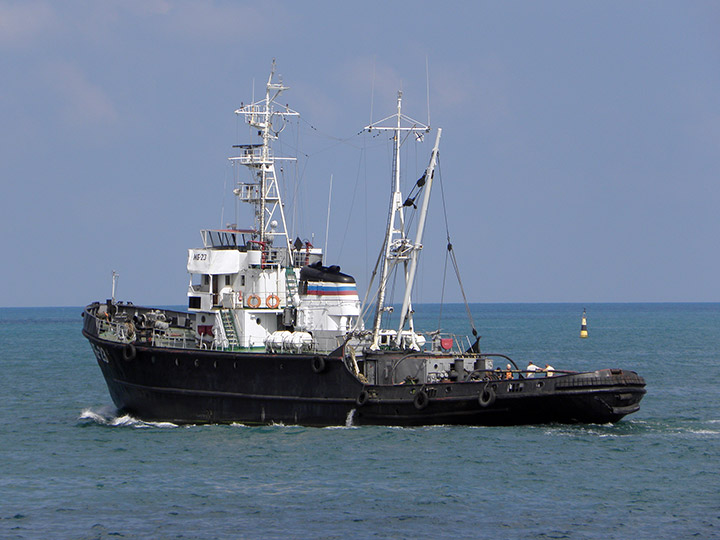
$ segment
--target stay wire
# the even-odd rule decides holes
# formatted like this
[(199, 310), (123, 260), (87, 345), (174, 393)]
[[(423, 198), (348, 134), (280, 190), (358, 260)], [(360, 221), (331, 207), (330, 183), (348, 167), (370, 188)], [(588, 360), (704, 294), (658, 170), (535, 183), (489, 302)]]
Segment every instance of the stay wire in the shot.
[[(440, 174), (440, 186), (443, 209), (445, 223), (446, 227), (447, 246), (446, 261), (448, 253), (449, 253), (456, 275), (469, 321), (472, 329), (472, 333), (475, 338), (479, 340), (478, 335), (469, 306), (460, 274), (452, 244), (449, 231), (448, 218), (442, 178)], [(440, 169), (440, 165), (439, 156), (438, 157), (438, 169)]]
[(347, 213), (347, 221), (342, 239), (340, 251), (338, 255), (338, 260), (340, 260), (346, 241), (350, 226), (359, 184), (360, 184), (360, 179), (362, 167), (365, 157), (365, 153), (364, 149), (361, 149), (359, 159), (355, 183), (349, 209)]
[(441, 325), (444, 303), (444, 296), (446, 281), (447, 273), (448, 253), (446, 249), (445, 255), (445, 259), (443, 276), (441, 292), (440, 306), (437, 329), (439, 330), (441, 329)]
[(331, 149), (340, 144), (346, 144), (354, 148), (358, 148), (358, 146), (349, 142), (359, 136), (363, 134), (365, 130), (363, 130), (348, 137), (337, 137), (326, 133), (320, 130), (313, 125), (302, 117), (300, 117), (300, 121), (307, 125), (308, 127), (322, 137), (335, 142), (336, 143), (327, 148), (316, 151), (314, 154), (320, 153)]

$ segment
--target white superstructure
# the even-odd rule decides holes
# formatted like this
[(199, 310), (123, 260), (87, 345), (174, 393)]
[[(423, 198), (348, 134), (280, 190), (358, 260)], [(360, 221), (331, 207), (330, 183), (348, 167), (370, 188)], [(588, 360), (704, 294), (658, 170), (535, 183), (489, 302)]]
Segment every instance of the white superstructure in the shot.
[(339, 267), (324, 267), (322, 250), (298, 239), (291, 243), (287, 230), (283, 203), (276, 176), (276, 161), (295, 159), (275, 156), (270, 145), (278, 138), (287, 118), (299, 114), (286, 106), (279, 105), (276, 100), (287, 87), (274, 81), (275, 71), (273, 63), (264, 98), (235, 110), (258, 133), (260, 143), (238, 145), (239, 155), (229, 158), (233, 163), (244, 166), (250, 171), (251, 181), (238, 183), (233, 191), (240, 201), (254, 206), (254, 228), (241, 230), (233, 226), (223, 229), (201, 231), (203, 247), (188, 250), (187, 269), (191, 276), (188, 292), (188, 309), (199, 314), (197, 325), (206, 345), (213, 348), (239, 350), (264, 350), (275, 352), (331, 351), (341, 344), (347, 331), (358, 326), (360, 304), (354, 279), (339, 272)]

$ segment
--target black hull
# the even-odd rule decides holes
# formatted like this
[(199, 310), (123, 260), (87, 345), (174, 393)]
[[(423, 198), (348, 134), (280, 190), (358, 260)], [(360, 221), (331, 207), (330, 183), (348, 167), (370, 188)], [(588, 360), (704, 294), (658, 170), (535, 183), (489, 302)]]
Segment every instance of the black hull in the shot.
[(353, 375), (341, 357), (294, 354), (279, 354), (177, 349), (108, 342), (84, 331), (92, 346), (114, 403), (119, 410), (144, 420), (183, 423), (299, 424), (313, 426), (352, 425), (385, 425), (408, 426), (455, 424), (460, 425), (507, 425), (561, 423), (612, 423), (637, 410), (645, 392), (643, 379), (631, 371), (609, 370), (531, 379), (456, 382), (419, 385), (365, 385)]

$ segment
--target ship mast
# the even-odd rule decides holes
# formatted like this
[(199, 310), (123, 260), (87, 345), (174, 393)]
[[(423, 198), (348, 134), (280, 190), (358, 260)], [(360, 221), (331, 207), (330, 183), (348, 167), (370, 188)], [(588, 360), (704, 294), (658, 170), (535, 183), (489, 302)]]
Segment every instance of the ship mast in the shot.
[[(411, 329), (413, 323), (412, 319), (411, 294), (417, 267), (420, 252), (422, 249), (422, 242), (434, 175), (434, 170), (436, 165), (442, 129), (438, 128), (434, 147), (432, 151), (430, 162), (424, 177), (424, 194), (419, 216), (418, 221), (415, 243), (410, 247), (410, 264), (409, 268), (406, 272), (406, 285), (404, 298), (400, 316), (400, 321), (395, 343), (396, 346), (400, 347), (402, 342), (402, 331), (406, 321), (410, 323)], [(417, 347), (414, 331), (411, 334), (413, 348)]]
[[(383, 313), (389, 309), (385, 306), (386, 288), (388, 277), (396, 265), (402, 262), (405, 270), (406, 288), (410, 277), (408, 271), (409, 257), (413, 249), (413, 244), (407, 237), (405, 229), (404, 207), (402, 195), (400, 189), (400, 151), (403, 132), (407, 132), (407, 135), (414, 134), (418, 139), (422, 139), (422, 133), (429, 132), (429, 127), (402, 114), (402, 92), (399, 90), (397, 100), (397, 113), (364, 128), (368, 131), (392, 131), (394, 144), (393, 159), (392, 191), (386, 233), (383, 248), (381, 273), (378, 286), (377, 302), (373, 325), (371, 349), (375, 350), (379, 349), (379, 335)], [(382, 126), (378, 124), (394, 119), (394, 126)], [(414, 328), (411, 313), (407, 318), (411, 331)], [(410, 304), (406, 311), (412, 313)]]
[[(234, 192), (241, 201), (255, 205), (255, 240), (263, 246), (271, 245), (276, 237), (284, 237), (289, 257), (292, 258), (292, 251), (287, 230), (284, 208), (276, 178), (275, 161), (282, 160), (294, 161), (296, 158), (276, 157), (272, 153), (271, 142), (278, 139), (280, 132), (285, 128), (286, 117), (300, 115), (289, 107), (278, 104), (276, 100), (282, 92), (288, 89), (282, 82), (273, 82), (275, 71), (275, 61), (273, 60), (271, 72), (267, 81), (265, 97), (248, 105), (243, 105), (234, 112), (238, 115), (243, 115), (250, 126), (258, 130), (262, 143), (236, 146), (241, 149), (241, 155), (230, 159), (250, 168), (257, 183), (239, 183)], [(280, 119), (280, 126), (273, 125)], [(276, 220), (275, 215), (279, 215), (280, 223)]]

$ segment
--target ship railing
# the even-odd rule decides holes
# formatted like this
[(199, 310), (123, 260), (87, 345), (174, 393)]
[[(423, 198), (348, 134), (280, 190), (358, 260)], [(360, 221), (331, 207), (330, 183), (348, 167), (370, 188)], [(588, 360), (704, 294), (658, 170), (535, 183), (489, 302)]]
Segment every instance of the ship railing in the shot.
[(290, 345), (272, 345), (267, 343), (260, 345), (245, 347), (243, 346), (230, 344), (228, 340), (224, 340), (219, 343), (214, 340), (208, 344), (203, 342), (200, 347), (201, 348), (218, 351), (227, 351), (250, 350), (257, 351), (263, 349), (269, 353), (302, 354), (313, 354), (325, 351), (325, 349), (320, 349), (315, 339), (311, 343), (303, 344), (301, 348)]
[(255, 183), (238, 183), (235, 192), (241, 201), (248, 202), (252, 202), (259, 201), (261, 197), (260, 188), (259, 184)]
[(275, 158), (272, 151), (268, 148), (267, 159), (263, 159), (263, 146), (249, 145), (248, 146), (242, 147), (239, 155), (230, 158), (230, 161), (236, 161), (244, 165), (251, 165), (272, 164)]
[[(122, 322), (108, 321), (101, 318), (95, 317), (97, 326), (97, 336), (109, 341), (124, 343), (136, 342), (138, 338), (134, 323), (130, 320)], [(196, 341), (193, 336), (184, 331), (178, 334), (167, 334), (166, 330), (157, 330), (153, 329), (149, 339), (152, 346), (167, 348), (193, 349), (197, 348)]]
[(193, 293), (199, 294), (204, 293), (210, 293), (208, 286), (209, 285), (195, 284), (191, 283), (189, 286), (189, 291)]
[(97, 336), (108, 341), (113, 341), (121, 343), (129, 343), (135, 341), (136, 337), (135, 328), (132, 320), (120, 321), (108, 320), (95, 316)]
[(275, 291), (269, 290), (264, 292), (234, 291), (223, 293), (219, 303), (215, 307), (221, 307), (225, 309), (240, 309), (244, 308), (257, 309), (266, 309), (275, 310), (292, 305), (292, 295), (285, 291)]
[(296, 354), (314, 354), (320, 351), (324, 352), (326, 349), (319, 348), (317, 343), (314, 341), (311, 343), (305, 344), (300, 348), (289, 345), (271, 345), (266, 343), (264, 346), (266, 352), (273, 353)]
[(494, 369), (483, 369), (473, 370), (467, 377), (472, 379), (495, 380), (503, 380), (526, 381), (536, 379), (540, 379), (558, 377), (566, 375), (573, 375), (579, 373), (575, 371), (561, 370), (544, 371), (544, 370), (533, 371), (512, 369), (509, 370), (498, 367)]
[(497, 353), (482, 353), (481, 358), (486, 358), (488, 359), (499, 358), (508, 363), (504, 368), (498, 367), (491, 370), (486, 369), (478, 370), (472, 373), (480, 374), (483, 378), (515, 380), (524, 380), (538, 378), (546, 378), (577, 374), (577, 371), (553, 369), (546, 369), (540, 366), (536, 366), (536, 369), (523, 369), (519, 368), (513, 359), (506, 355)]
[[(168, 348), (197, 349), (197, 339), (193, 325), (194, 317), (187, 313), (165, 309), (153, 309), (122, 302), (111, 305), (108, 300), (108, 304), (95, 303), (87, 307), (83, 314), (84, 321), (83, 328), (85, 332), (104, 340), (119, 343), (133, 343)], [(155, 322), (166, 323), (160, 326), (155, 325)], [(152, 321), (152, 327), (148, 322)]]
[(189, 333), (184, 332), (180, 335), (171, 335), (153, 330), (151, 338), (152, 346), (166, 348), (189, 349), (197, 349), (197, 342), (194, 336), (187, 334)]

